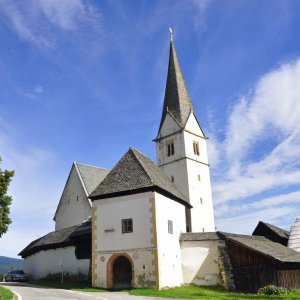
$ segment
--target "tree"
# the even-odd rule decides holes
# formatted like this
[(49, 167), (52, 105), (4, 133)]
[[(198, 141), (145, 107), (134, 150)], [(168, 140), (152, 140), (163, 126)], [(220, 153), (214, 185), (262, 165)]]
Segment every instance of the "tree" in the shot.
[[(7, 195), (8, 187), (11, 181), (11, 179), (14, 175), (14, 171), (10, 171), (6, 170), (2, 171), (0, 167), (0, 237), (5, 233), (7, 232), (9, 224), (12, 222), (10, 218), (9, 219), (10, 207), (12, 201), (12, 197)], [(2, 160), (0, 156), (0, 164)]]

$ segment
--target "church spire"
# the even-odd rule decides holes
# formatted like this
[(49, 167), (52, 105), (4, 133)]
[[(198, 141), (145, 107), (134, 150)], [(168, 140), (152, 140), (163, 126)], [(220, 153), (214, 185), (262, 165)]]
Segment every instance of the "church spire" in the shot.
[(167, 114), (168, 113), (173, 117), (180, 127), (184, 128), (190, 114), (193, 110), (193, 107), (190, 98), (178, 60), (175, 48), (174, 46), (172, 29), (170, 27), (170, 47), (169, 62), (167, 80), (165, 92), (164, 104), (163, 109), (162, 116), (159, 128), (159, 133), (161, 128)]

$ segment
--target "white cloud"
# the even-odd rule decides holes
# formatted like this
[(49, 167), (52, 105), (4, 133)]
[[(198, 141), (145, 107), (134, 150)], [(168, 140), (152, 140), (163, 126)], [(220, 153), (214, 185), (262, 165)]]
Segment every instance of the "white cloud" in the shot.
[(4, 0), (0, 2), (0, 17), (4, 18), (8, 26), (12, 28), (22, 40), (44, 49), (53, 49), (58, 39), (57, 34), (54, 34), (53, 30), (57, 29), (61, 31), (79, 31), (83, 25), (87, 25), (97, 32), (103, 33), (101, 14), (93, 5), (86, 1), (80, 0), (35, 0), (27, 2), (15, 2)]
[[(230, 112), (224, 140), (219, 140), (215, 137), (212, 138), (212, 145), (208, 150), (213, 150), (210, 159), (214, 169), (212, 173), (219, 174), (214, 179), (213, 189), (216, 208), (216, 215), (224, 226), (230, 224), (229, 220), (222, 219), (222, 214), (229, 214), (230, 218), (237, 221), (241, 218), (247, 218), (248, 211), (253, 211), (253, 215), (249, 215), (249, 220), (256, 220), (258, 215), (262, 218), (270, 218), (270, 211), (275, 210), (277, 216), (287, 217), (288, 212), (292, 220), (300, 211), (300, 192), (291, 192), (300, 181), (300, 128), (299, 124), (300, 116), (300, 59), (288, 63), (284, 64), (262, 77), (251, 93), (240, 98)], [(277, 193), (277, 197), (265, 197), (264, 193), (270, 195)]]
[(72, 30), (77, 27), (77, 22), (84, 17), (85, 11), (84, 3), (80, 0), (38, 0), (38, 4), (42, 11), (48, 19), (51, 22), (55, 24), (64, 29)]

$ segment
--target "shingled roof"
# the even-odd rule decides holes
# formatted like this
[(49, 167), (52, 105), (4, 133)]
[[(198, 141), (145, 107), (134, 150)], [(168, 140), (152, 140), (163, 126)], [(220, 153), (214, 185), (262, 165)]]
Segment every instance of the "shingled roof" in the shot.
[(75, 242), (74, 238), (78, 236), (87, 235), (91, 235), (91, 220), (90, 218), (78, 225), (67, 228), (51, 232), (38, 239), (37, 239), (32, 242), (27, 246), (18, 254), (24, 258), (38, 252), (43, 250), (54, 249), (75, 245), (74, 242)]
[(190, 115), (190, 113), (194, 111), (190, 98), (189, 94), (178, 60), (175, 48), (172, 39), (170, 45), (170, 49), (168, 71), (166, 87), (165, 92), (164, 102), (162, 115), (160, 124), (158, 134), (159, 135), (160, 130), (167, 114), (169, 113), (174, 119), (180, 127), (184, 128)]
[(257, 236), (263, 236), (275, 242), (281, 243), (281, 244), (286, 246), (288, 244), (289, 232), (283, 229), (278, 227), (271, 224), (260, 221), (253, 232), (252, 235)]
[(217, 233), (218, 232), (191, 232), (187, 233), (181, 233), (180, 237), (180, 241), (201, 241), (216, 240), (220, 240), (220, 238)]
[(99, 184), (106, 176), (109, 172), (111, 170), (109, 170), (102, 168), (88, 165), (79, 163), (74, 163), (77, 167), (80, 174), (82, 180), (87, 191), (87, 194), (90, 195)]
[(127, 152), (94, 191), (90, 196), (90, 199), (94, 200), (143, 192), (148, 191), (156, 191), (186, 206), (191, 207), (191, 206), (186, 200), (184, 196), (165, 174), (157, 167), (153, 161), (137, 150), (131, 147)]
[(247, 248), (281, 262), (292, 263), (300, 263), (300, 253), (290, 249), (282, 244), (274, 242), (264, 237), (260, 236), (251, 236), (232, 234), (221, 233), (226, 239), (242, 245)]
[(56, 231), (51, 232), (40, 238), (32, 242), (19, 253), (18, 255), (22, 256), (23, 258), (33, 254), (42, 250), (53, 249), (72, 245), (72, 242), (70, 238), (71, 234), (75, 231), (78, 226), (78, 225)]

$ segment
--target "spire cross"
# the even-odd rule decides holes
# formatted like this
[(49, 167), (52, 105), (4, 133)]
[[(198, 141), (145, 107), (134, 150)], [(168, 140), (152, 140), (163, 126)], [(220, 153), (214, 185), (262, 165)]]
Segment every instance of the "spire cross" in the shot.
[(169, 27), (170, 37), (170, 41), (173, 42), (173, 32), (171, 27)]

